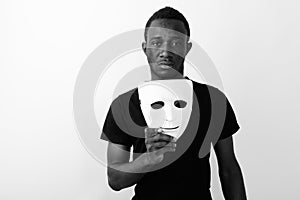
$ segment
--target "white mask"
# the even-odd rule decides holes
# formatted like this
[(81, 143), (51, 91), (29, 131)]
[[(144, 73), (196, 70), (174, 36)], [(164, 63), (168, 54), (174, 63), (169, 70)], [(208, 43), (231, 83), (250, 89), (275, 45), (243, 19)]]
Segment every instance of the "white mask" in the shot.
[(149, 128), (162, 128), (164, 131), (164, 133), (172, 136), (178, 139), (184, 131), (189, 121), (192, 109), (193, 92), (193, 88), (192, 81), (184, 79), (172, 79), (168, 80), (161, 80), (149, 81), (142, 84), (138, 86), (138, 90), (142, 113)]

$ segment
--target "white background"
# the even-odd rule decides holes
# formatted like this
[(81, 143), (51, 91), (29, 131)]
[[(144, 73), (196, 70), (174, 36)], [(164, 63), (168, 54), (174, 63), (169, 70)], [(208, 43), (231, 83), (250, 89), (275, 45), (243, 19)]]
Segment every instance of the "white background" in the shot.
[[(241, 129), (234, 137), (236, 152), (243, 171), (249, 199), (261, 200), (270, 199), (298, 199), (299, 177), (297, 173), (300, 167), (298, 150), (300, 109), (299, 100), (299, 55), (300, 51), (299, 2), (295, 0), (263, 0), (241, 1), (234, 0), (186, 1), (121, 1), (110, 0), (102, 2), (98, 0), (72, 1), (60, 0), (42, 1), (0, 0), (0, 86), (1, 90), (0, 119), (0, 199), (61, 200), (131, 199), (132, 189), (115, 192), (108, 188), (105, 167), (94, 159), (84, 148), (77, 134), (73, 117), (73, 91), (76, 78), (81, 66), (90, 53), (103, 42), (113, 36), (134, 29), (143, 28), (149, 17), (159, 8), (169, 5), (181, 11), (190, 23), (192, 37), (208, 54), (216, 66), (223, 80), (224, 90), (236, 112)], [(213, 155), (212, 159), (213, 175), (212, 191), (215, 199), (222, 199)]]

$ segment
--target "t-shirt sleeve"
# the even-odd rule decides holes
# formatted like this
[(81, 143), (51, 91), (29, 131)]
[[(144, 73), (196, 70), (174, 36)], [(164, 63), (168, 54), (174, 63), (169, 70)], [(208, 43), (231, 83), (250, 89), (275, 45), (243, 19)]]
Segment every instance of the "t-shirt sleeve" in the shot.
[(226, 99), (226, 115), (224, 125), (220, 136), (219, 139), (220, 140), (224, 139), (231, 136), (237, 132), (240, 128), (239, 124), (238, 124), (236, 116), (232, 107), (229, 101), (225, 95), (224, 96)]
[(117, 97), (112, 103), (106, 116), (102, 131), (100, 138), (107, 141), (118, 144), (124, 145), (130, 147), (132, 144), (131, 136), (126, 133), (126, 126), (123, 119), (121, 106)]

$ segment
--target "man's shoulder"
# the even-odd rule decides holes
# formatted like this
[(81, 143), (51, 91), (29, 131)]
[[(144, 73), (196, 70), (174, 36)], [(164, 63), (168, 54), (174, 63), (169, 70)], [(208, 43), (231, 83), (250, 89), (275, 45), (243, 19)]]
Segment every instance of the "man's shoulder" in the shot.
[(193, 83), (193, 89), (196, 94), (202, 94), (206, 93), (220, 95), (224, 95), (224, 94), (221, 90), (214, 86), (210, 85), (206, 83), (197, 82), (197, 81), (190, 79)]
[(137, 94), (137, 87), (136, 87), (132, 89), (129, 89), (129, 90), (122, 93), (116, 96), (118, 97), (114, 98), (113, 102), (116, 102), (117, 101), (121, 103), (127, 103), (125, 102), (129, 103), (129, 101), (133, 101), (136, 102), (138, 98), (136, 97), (138, 97)]

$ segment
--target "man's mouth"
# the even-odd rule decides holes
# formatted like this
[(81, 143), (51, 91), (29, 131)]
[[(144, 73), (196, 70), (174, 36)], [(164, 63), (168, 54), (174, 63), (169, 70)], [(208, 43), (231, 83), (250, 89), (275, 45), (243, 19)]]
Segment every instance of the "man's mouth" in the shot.
[(165, 69), (170, 69), (172, 67), (168, 65), (160, 65), (160, 68)]
[(168, 69), (172, 68), (173, 64), (172, 62), (159, 62), (159, 66), (163, 69)]

